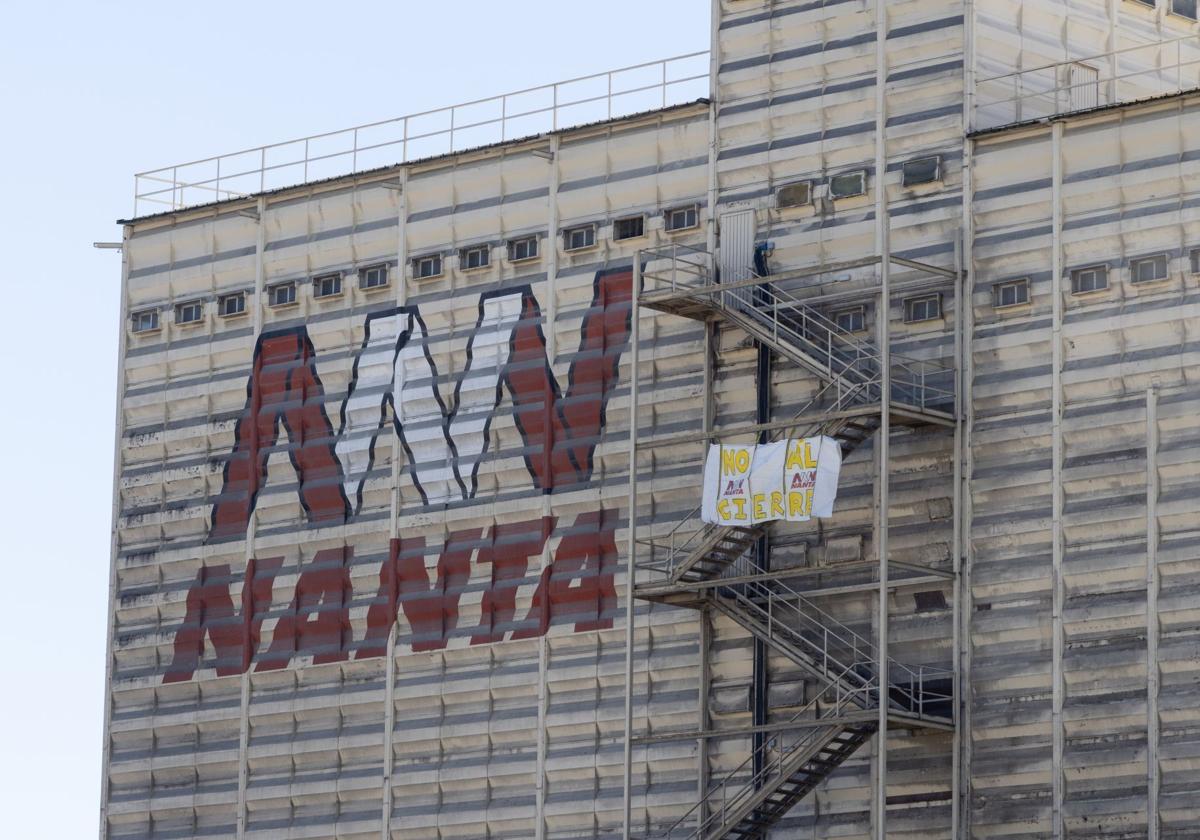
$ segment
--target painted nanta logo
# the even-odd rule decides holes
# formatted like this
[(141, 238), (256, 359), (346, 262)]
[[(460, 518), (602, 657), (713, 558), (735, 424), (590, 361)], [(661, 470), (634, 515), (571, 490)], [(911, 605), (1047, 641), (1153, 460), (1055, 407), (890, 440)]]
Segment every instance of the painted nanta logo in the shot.
[[(267, 478), (267, 460), (278, 444), (282, 424), (304, 514), (311, 524), (339, 524), (358, 515), (379, 439), (390, 425), (404, 448), (412, 482), (425, 506), (471, 499), (477, 494), (479, 469), (487, 454), (492, 417), (509, 396), (532, 486), (543, 493), (586, 485), (630, 332), (632, 269), (598, 271), (564, 392), (553, 373), (547, 356), (540, 306), (529, 285), (482, 294), (463, 369), (448, 400), (443, 398), (426, 324), (417, 307), (398, 307), (369, 315), (335, 434), (316, 367), (316, 353), (304, 327), (265, 333), (258, 340), (244, 406), (211, 516), (210, 542), (242, 537)], [(393, 539), (373, 593), (355, 592), (350, 574), (353, 547), (322, 550), (300, 568), (292, 597), (276, 602), (274, 581), (285, 565), (282, 557), (251, 559), (241, 581), (228, 565), (203, 566), (189, 589), (165, 683), (190, 679), (198, 669), (213, 668), (218, 675), (283, 668), (302, 655), (316, 664), (384, 655), (392, 625), (399, 621), (398, 650), (422, 651), (539, 636), (553, 625), (574, 625), (575, 632), (610, 627), (617, 602), (614, 587), (616, 511), (603, 509), (581, 514), (569, 526), (552, 516), (455, 531), (437, 546), (418, 536)], [(354, 603), (369, 603), (364, 637), (351, 638), (349, 612)], [(471, 570), (487, 565), (491, 573), (480, 597)], [(537, 562), (550, 546), (553, 562), (539, 571)], [(240, 582), (240, 606), (235, 609), (233, 587)], [(265, 629), (271, 640), (264, 651), (259, 644)], [(427, 569), (426, 556), (438, 556), (435, 568)], [(518, 616), (519, 600), (530, 603)]]

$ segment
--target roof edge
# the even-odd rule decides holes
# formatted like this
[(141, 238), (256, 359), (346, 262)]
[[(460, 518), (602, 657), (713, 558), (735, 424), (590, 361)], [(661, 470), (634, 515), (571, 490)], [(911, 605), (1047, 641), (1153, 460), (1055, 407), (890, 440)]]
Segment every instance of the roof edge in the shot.
[(550, 138), (569, 136), (575, 133), (645, 120), (650, 117), (695, 109), (703, 106), (706, 111), (712, 104), (710, 98), (702, 97), (691, 101), (593, 122), (580, 124), (550, 131), (444, 153), (436, 155), (274, 188), (233, 198), (229, 198), (116, 220), (117, 224), (124, 226), (165, 219), (174, 216), (219, 212), (224, 209), (240, 208), (262, 197), (279, 195), (316, 186), (367, 179), (375, 181), (409, 167), (432, 165), (471, 155), (530, 145), (546, 141)]
[(1077, 118), (1118, 111), (1125, 108), (1155, 104), (1200, 94), (1200, 86), (1190, 89), (1102, 105), (1091, 108), (1060, 113), (1039, 118), (1010, 123), (969, 132), (965, 135), (969, 139), (978, 139), (1000, 134)]

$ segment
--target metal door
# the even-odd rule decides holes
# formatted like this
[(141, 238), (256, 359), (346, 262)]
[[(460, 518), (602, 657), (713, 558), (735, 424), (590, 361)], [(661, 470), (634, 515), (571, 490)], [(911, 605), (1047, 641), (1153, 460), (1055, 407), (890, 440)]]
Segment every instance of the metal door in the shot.
[(734, 282), (749, 279), (753, 273), (756, 220), (755, 211), (749, 207), (722, 211), (719, 216), (719, 267), (722, 282)]
[(1099, 94), (1098, 71), (1095, 67), (1078, 63), (1070, 64), (1068, 78), (1070, 111), (1094, 108), (1099, 105)]

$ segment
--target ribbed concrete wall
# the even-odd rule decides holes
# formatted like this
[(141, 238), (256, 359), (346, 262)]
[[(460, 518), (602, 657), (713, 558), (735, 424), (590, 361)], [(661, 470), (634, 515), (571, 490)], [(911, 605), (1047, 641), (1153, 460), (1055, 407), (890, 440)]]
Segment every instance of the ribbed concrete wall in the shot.
[[(1194, 779), (1184, 756), (1195, 751), (1188, 687), (1195, 633), (1177, 613), (1193, 594), (1185, 569), (1195, 563), (1194, 532), (1200, 517), (1194, 494), (1194, 397), (1191, 383), (1197, 363), (1191, 334), (1196, 281), (1188, 256), (1200, 241), (1194, 195), (1200, 174), (1188, 142), (1200, 119), (1200, 101), (1193, 97), (1063, 123), (1057, 143), (1049, 127), (982, 138), (977, 145), (973, 218), (976, 227), (972, 507), (972, 821), (979, 836), (1043, 837), (1052, 834), (1056, 809), (1071, 836), (1146, 837), (1148, 812), (1161, 809), (1164, 836), (1190, 836), (1195, 822)], [(992, 304), (992, 283), (1027, 276), (1033, 292), (1030, 304), (997, 311)], [(1096, 262), (1109, 266), (1109, 289), (1072, 295), (1070, 271)], [(1129, 261), (1149, 254), (1167, 254), (1168, 274), (1162, 281), (1134, 283)], [(1157, 422), (1147, 423), (1147, 388), (1159, 388)], [(1158, 483), (1156, 513), (1147, 517), (1148, 474)], [(1054, 484), (1061, 486), (1060, 536), (1053, 530)], [(1156, 775), (1162, 788), (1157, 809), (1147, 789)], [(1157, 598), (1158, 614), (1146, 614), (1149, 599)], [(1157, 539), (1156, 557), (1148, 557), (1148, 540)]]
[[(699, 106), (558, 137), (552, 163), (519, 146), (268, 198), (243, 216), (228, 212), (138, 223), (126, 245), (128, 311), (160, 309), (161, 331), (126, 336), (120, 453), (119, 518), (106, 825), (108, 836), (379, 836), (385, 811), (396, 837), (610, 837), (621, 808), (623, 635), (612, 627), (621, 588), (615, 545), (625, 539), (629, 286), (633, 250), (659, 241), (704, 242), (707, 107)], [(692, 615), (654, 612), (638, 649), (639, 719), (683, 726), (694, 721), (697, 644)], [(643, 406), (643, 424), (683, 425), (699, 387), (697, 326), (676, 319), (647, 317), (642, 325), (644, 374), (660, 384)], [(653, 813), (678, 811), (695, 792), (686, 742), (638, 755), (637, 786)], [(662, 493), (661, 514), (680, 508), (671, 491), (691, 480), (685, 468), (646, 469), (647, 499)], [(555, 254), (561, 226), (597, 223), (597, 247)], [(396, 659), (388, 666), (388, 588), (388, 569), (400, 569)], [(411, 256), (443, 254), (444, 277), (415, 281), (399, 249)], [(698, 205), (700, 226), (675, 234), (663, 232), (663, 209)], [(611, 220), (645, 213), (647, 234), (625, 244), (611, 241)], [(540, 236), (540, 259), (509, 262), (503, 242), (530, 233)], [(398, 305), (419, 315), (407, 344), (383, 343)], [(493, 266), (469, 272), (458, 264), (458, 249), (483, 242), (492, 245)], [(340, 271), (346, 291), (327, 301), (312, 298), (309, 278)], [(387, 263), (392, 283), (380, 292), (358, 289), (358, 270)], [(172, 324), (174, 303), (202, 299), (206, 314), (200, 326)], [(272, 285), (297, 281), (297, 305), (271, 309), (263, 300)], [(247, 315), (222, 319), (214, 312), (220, 295), (245, 291)], [(256, 453), (266, 465), (247, 520), (245, 485)], [(480, 313), (487, 301), (515, 300), (518, 324)], [(420, 591), (440, 575), (433, 612), (421, 612)], [(403, 442), (390, 428), (393, 413), (403, 422)], [(454, 562), (470, 572), (456, 590)], [(456, 447), (451, 472), (444, 428)], [(385, 186), (406, 177), (403, 193)], [(332, 451), (336, 475), (322, 468)], [(396, 411), (382, 401), (393, 389)]]
[[(774, 243), (769, 263), (775, 273), (876, 254), (876, 195), (883, 186), (891, 216), (891, 247), (895, 254), (948, 268), (954, 266), (955, 240), (962, 218), (964, 8), (960, 1), (889, 3), (881, 32), (872, 3), (749, 2), (726, 0), (719, 29), (718, 180), (721, 203), (755, 208), (759, 240)], [(890, 557), (945, 570), (951, 568), (953, 435), (949, 430), (898, 431), (892, 440)], [(835, 517), (825, 522), (772, 529), (772, 563), (830, 566), (830, 573), (792, 584), (817, 588), (872, 579), (860, 565), (875, 558), (874, 525), (877, 478), (875, 445), (869, 441), (845, 462)], [(889, 837), (951, 837), (951, 736), (941, 733), (895, 731), (889, 739)], [(860, 752), (787, 816), (772, 837), (871, 837), (873, 749)], [(904, 663), (951, 666), (952, 610), (917, 610), (915, 592), (937, 589), (952, 603), (952, 587), (927, 583), (895, 589), (890, 598), (892, 655)], [(953, 361), (955, 304), (952, 282), (933, 286), (943, 294), (944, 317), (928, 323), (905, 325), (902, 294), (894, 294), (889, 311), (895, 352), (918, 358)], [(754, 353), (737, 330), (723, 332), (719, 370), (742, 387), (718, 391), (718, 423), (754, 423)], [(845, 296), (828, 310), (865, 306), (868, 330), (874, 330), (879, 309), (870, 290), (878, 285), (878, 268), (871, 266), (785, 284), (800, 297), (837, 293)], [(781, 657), (771, 656), (767, 670), (772, 722), (783, 722), (809, 699), (798, 667)], [(801, 409), (822, 384), (791, 364), (777, 362), (772, 381), (772, 420), (785, 420)], [(819, 599), (822, 607), (867, 637), (876, 635), (876, 594), (860, 592)], [(886, 169), (876, 173), (876, 45), (881, 36), (886, 58)], [(903, 187), (900, 167), (909, 160), (939, 155), (943, 176), (936, 184)], [(829, 178), (853, 170), (867, 171), (867, 194), (833, 201), (828, 190)], [(748, 669), (739, 677), (744, 688), (736, 714), (725, 704), (713, 704), (716, 724), (750, 725)], [(749, 740), (714, 747), (710, 770), (716, 778), (745, 758)], [(778, 207), (775, 194), (781, 186), (808, 181), (815, 200), (801, 207)], [(716, 645), (736, 647), (748, 668), (752, 643), (738, 628), (717, 623)], [(907, 272), (892, 282), (915, 282), (917, 276)]]
[[(960, 760), (963, 826), (952, 825), (953, 736), (892, 730), (888, 742), (888, 837), (1188, 837), (1194, 820), (1194, 569), (1196, 552), (1193, 249), (1198, 248), (1197, 101), (1191, 97), (965, 139), (964, 80), (1073, 56), (1170, 35), (1184, 23), (1124, 3), (1014, 4), (925, 0), (889, 4), (880, 27), (872, 3), (719, 2), (714, 110), (703, 104), (128, 225), (124, 314), (156, 309), (162, 327), (136, 335), (125, 318), (104, 829), (108, 837), (197, 837), (608, 838), (620, 832), (628, 406), (628, 294), (634, 250), (676, 241), (703, 248), (721, 210), (750, 208), (774, 273), (875, 253), (880, 189), (885, 190), (892, 253), (949, 269), (963, 240), (972, 305), (960, 307), (950, 281), (923, 286), (942, 293), (942, 318), (904, 324), (907, 271), (894, 271), (888, 313), (894, 352), (952, 363), (957, 318), (969, 329), (964, 586), (966, 688)], [(635, 731), (653, 733), (751, 724), (752, 640), (724, 618), (712, 621), (707, 721), (699, 718), (702, 634), (696, 612), (640, 604), (635, 652)], [(953, 567), (954, 438), (948, 430), (897, 431), (891, 440), (890, 559), (945, 570)], [(866, 581), (875, 555), (876, 446), (868, 442), (846, 461), (834, 518), (774, 530), (772, 562), (830, 570), (804, 579), (813, 588)], [(640, 427), (658, 436), (699, 431), (704, 397), (704, 328), (697, 323), (643, 314)], [(696, 801), (698, 778), (726, 773), (746, 759), (750, 738), (660, 742), (633, 750), (634, 833), (666, 825)], [(777, 838), (869, 837), (877, 744), (855, 756), (772, 831)], [(910, 664), (952, 664), (953, 584), (898, 586), (889, 599), (892, 656)], [(702, 447), (694, 441), (648, 451), (641, 462), (639, 528), (669, 529), (694, 507)], [(738, 329), (714, 330), (713, 417), (727, 427), (755, 422), (757, 352)], [(798, 297), (840, 294), (829, 310), (861, 304), (874, 330), (876, 268), (783, 282)], [(775, 723), (809, 700), (813, 688), (790, 661), (770, 655), (765, 678)], [(770, 416), (792, 416), (819, 387), (812, 377), (780, 360), (771, 372)], [(866, 636), (877, 633), (874, 592), (823, 596), (821, 606)], [(943, 176), (932, 185), (902, 186), (903, 163), (939, 155)], [(1072, 296), (1071, 270), (1107, 262), (1108, 290)], [(865, 168), (867, 195), (827, 201), (829, 177)], [(1134, 285), (1129, 261), (1167, 253), (1168, 279)], [(1029, 277), (1031, 303), (997, 309), (994, 284)], [(777, 188), (810, 180), (817, 200), (796, 209), (777, 206)], [(561, 230), (595, 223), (597, 246), (568, 254)], [(696, 205), (697, 228), (665, 233), (662, 211)], [(646, 236), (614, 242), (613, 220), (643, 215)], [(198, 299), (206, 310), (199, 325), (173, 324), (174, 305)], [(538, 260), (507, 259), (510, 238), (537, 236)], [(316, 300), (310, 280), (335, 271), (343, 293)], [(390, 272), (385, 289), (360, 291), (358, 277), (378, 264)], [(883, 170), (877, 164), (876, 83), (884, 82)], [(245, 292), (246, 315), (217, 317), (220, 297)], [(267, 307), (271, 288), (295, 281), (296, 305)], [(491, 266), (469, 271), (459, 249), (489, 247)], [(438, 255), (445, 271), (415, 279), (412, 259)], [(939, 590), (949, 606), (918, 607), (916, 594)]]

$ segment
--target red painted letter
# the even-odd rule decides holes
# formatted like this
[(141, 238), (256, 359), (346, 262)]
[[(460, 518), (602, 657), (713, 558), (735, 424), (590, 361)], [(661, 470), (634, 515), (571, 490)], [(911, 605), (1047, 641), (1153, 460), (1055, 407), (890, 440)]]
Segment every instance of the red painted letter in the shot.
[(235, 447), (224, 469), (222, 492), (213, 506), (210, 538), (243, 535), (266, 475), (267, 459), (277, 442), (280, 421), (287, 427), (289, 456), (298, 476), (301, 501), (310, 522), (343, 521), (349, 510), (342, 486), (342, 471), (334, 451), (335, 435), (324, 408), (324, 391), (315, 369), (315, 351), (303, 327), (262, 334), (256, 347), (245, 407), (235, 429)]
[(612, 575), (619, 559), (614, 539), (616, 511), (601, 511), (580, 514), (569, 533), (563, 536), (556, 550), (553, 563), (543, 570), (524, 629), (514, 633), (513, 638), (531, 638), (545, 634), (553, 621), (575, 621), (575, 632), (612, 628), (612, 615), (618, 604)]
[(459, 603), (469, 581), (471, 556), (480, 543), (481, 529), (469, 529), (451, 534), (440, 555), (436, 570), (437, 580), (431, 585), (425, 563), (423, 550), (403, 551), (396, 549), (396, 562), (399, 604), (412, 630), (412, 635), (405, 640), (415, 652), (443, 649), (447, 643), (449, 633), (457, 628)]
[(526, 522), (496, 524), (490, 531), (489, 544), (479, 550), (477, 563), (490, 563), (492, 568), (491, 587), (484, 592), (481, 607), (480, 631), (471, 637), (471, 644), (484, 644), (503, 640), (506, 632), (513, 629), (517, 590), (526, 577), (530, 557), (540, 556), (555, 525), (555, 517), (545, 517), (540, 520)]
[(585, 482), (591, 479), (593, 453), (602, 433), (606, 403), (616, 383), (620, 359), (629, 340), (631, 307), (632, 269), (601, 271), (595, 277), (592, 304), (583, 321), (579, 350), (571, 364), (567, 394), (563, 397), (546, 357), (546, 343), (540, 324), (542, 315), (535, 299), (530, 294), (524, 299), (522, 317), (513, 335), (510, 356), (505, 376), (514, 404), (514, 417), (527, 449), (525, 460), (536, 487), (544, 491)]
[(201, 568), (187, 596), (185, 617), (175, 636), (173, 661), (163, 679), (164, 684), (190, 680), (203, 659), (205, 635), (210, 639), (216, 654), (215, 666), (218, 677), (239, 674), (245, 671), (258, 647), (263, 616), (270, 606), (274, 579), (282, 564), (283, 557), (249, 561), (241, 592), (241, 614), (235, 614), (229, 588), (233, 578), (228, 564)]
[(286, 668), (294, 656), (311, 654), (313, 665), (346, 660), (350, 646), (349, 608), (352, 595), (349, 566), (354, 551), (350, 546), (318, 551), (310, 565), (298, 578), (294, 595), (288, 613), (281, 617), (275, 627), (270, 648), (255, 668), (256, 672)]

